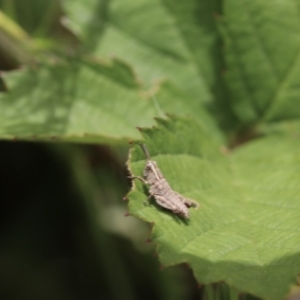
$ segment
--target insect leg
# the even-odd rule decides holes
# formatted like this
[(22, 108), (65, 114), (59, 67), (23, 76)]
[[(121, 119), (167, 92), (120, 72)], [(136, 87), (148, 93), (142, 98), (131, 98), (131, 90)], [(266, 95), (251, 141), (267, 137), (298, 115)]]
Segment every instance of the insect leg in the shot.
[(157, 203), (161, 206), (172, 211), (174, 213), (182, 216), (186, 218), (189, 218), (189, 213), (188, 208), (183, 204), (185, 203), (175, 203), (169, 200), (163, 196), (159, 195), (154, 195), (155, 198)]
[[(138, 179), (144, 183), (144, 184), (148, 184), (148, 183), (143, 177), (137, 176), (130, 176), (127, 178), (133, 179), (131, 180)], [(147, 201), (144, 201), (144, 205), (148, 205), (150, 201), (150, 198), (154, 195), (150, 194), (147, 198)]]
[(188, 199), (179, 194), (180, 193), (174, 192), (179, 199), (184, 203), (186, 207), (190, 208), (191, 207), (195, 207), (195, 209), (199, 208), (200, 204), (194, 200), (190, 199)]
[(149, 205), (149, 204), (151, 201), (151, 199), (153, 195), (151, 194), (149, 194), (146, 201), (142, 202), (145, 204), (143, 205)]
[(188, 207), (195, 207), (193, 208), (198, 209), (200, 206), (200, 204), (194, 200), (189, 199), (185, 198), (184, 199), (184, 204)]
[(144, 184), (148, 184), (148, 182), (143, 178), (139, 176), (130, 176), (127, 178), (132, 179), (138, 179), (144, 183)]

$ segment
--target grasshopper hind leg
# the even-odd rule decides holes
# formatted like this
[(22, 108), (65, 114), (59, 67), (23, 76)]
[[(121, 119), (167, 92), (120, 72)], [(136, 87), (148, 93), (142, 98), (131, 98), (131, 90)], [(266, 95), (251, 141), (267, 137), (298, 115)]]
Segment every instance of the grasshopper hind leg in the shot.
[(190, 208), (191, 207), (195, 207), (193, 208), (198, 209), (200, 206), (200, 204), (194, 200), (190, 199), (188, 199), (179, 194), (180, 193), (175, 192), (178, 198), (183, 202), (186, 207)]
[(164, 197), (160, 195), (155, 195), (154, 197), (158, 205), (159, 205), (164, 208), (169, 210), (176, 214), (181, 216), (185, 218), (189, 218), (189, 213), (188, 208), (183, 204), (185, 203), (173, 203)]
[(188, 208), (193, 207), (196, 209), (198, 209), (200, 206), (200, 204), (194, 200), (188, 199), (185, 198), (184, 201), (184, 203)]

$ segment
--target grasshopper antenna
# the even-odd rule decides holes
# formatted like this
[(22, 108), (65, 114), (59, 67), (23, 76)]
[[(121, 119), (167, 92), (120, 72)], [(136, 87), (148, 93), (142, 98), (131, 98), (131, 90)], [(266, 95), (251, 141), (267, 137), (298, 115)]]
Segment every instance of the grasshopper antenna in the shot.
[(139, 144), (141, 147), (145, 155), (147, 160), (150, 161), (151, 159), (150, 155), (147, 148), (145, 144)]

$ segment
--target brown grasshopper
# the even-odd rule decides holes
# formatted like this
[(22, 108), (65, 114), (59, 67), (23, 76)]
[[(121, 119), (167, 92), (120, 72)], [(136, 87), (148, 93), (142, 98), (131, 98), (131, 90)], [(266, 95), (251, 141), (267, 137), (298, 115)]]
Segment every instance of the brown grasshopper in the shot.
[(152, 160), (146, 147), (145, 144), (140, 144), (141, 147), (146, 157), (146, 165), (143, 172), (143, 177), (137, 176), (133, 176), (129, 178), (135, 179), (139, 179), (144, 183), (150, 186), (148, 199), (154, 197), (157, 203), (161, 206), (171, 211), (175, 214), (179, 215), (185, 218), (189, 218), (189, 208), (193, 206), (197, 208), (200, 207), (198, 203), (192, 200), (184, 198), (183, 196), (176, 192), (172, 190), (172, 189), (163, 175), (156, 162)]

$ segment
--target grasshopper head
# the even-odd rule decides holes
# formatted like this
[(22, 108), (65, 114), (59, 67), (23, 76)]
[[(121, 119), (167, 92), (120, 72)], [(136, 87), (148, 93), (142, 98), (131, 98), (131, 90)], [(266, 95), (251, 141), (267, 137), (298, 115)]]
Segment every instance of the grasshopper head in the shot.
[(146, 168), (150, 170), (154, 169), (152, 168), (157, 168), (157, 163), (155, 161), (149, 160), (146, 162)]

